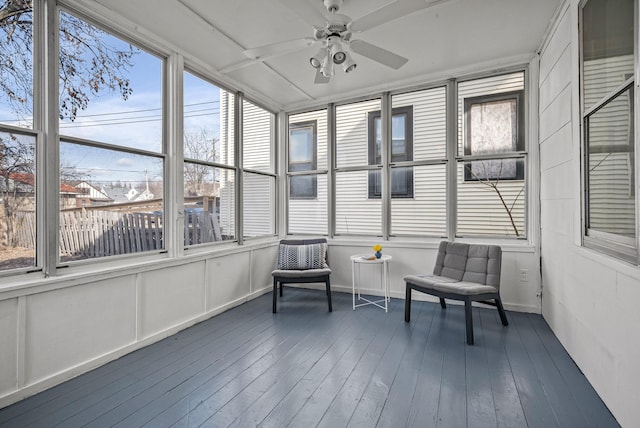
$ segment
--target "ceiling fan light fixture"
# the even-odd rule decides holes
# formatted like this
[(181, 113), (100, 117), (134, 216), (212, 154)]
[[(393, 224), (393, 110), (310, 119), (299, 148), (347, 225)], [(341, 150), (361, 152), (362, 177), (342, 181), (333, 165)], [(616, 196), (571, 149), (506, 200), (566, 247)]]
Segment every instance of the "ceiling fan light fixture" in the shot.
[(315, 55), (310, 58), (310, 63), (313, 68), (318, 69), (322, 66), (323, 62), (323, 60), (326, 56), (326, 50), (322, 48), (317, 51)]
[(332, 61), (331, 60), (329, 55), (326, 55), (323, 62), (322, 67), (320, 70), (323, 76), (328, 77), (333, 76), (334, 72), (334, 65)]
[(342, 64), (347, 58), (346, 52), (342, 49), (342, 45), (339, 38), (335, 36), (331, 36), (328, 41), (329, 47), (329, 52), (331, 55), (331, 59), (334, 64)]
[(346, 55), (346, 59), (345, 60), (342, 64), (343, 71), (346, 73), (349, 73), (356, 69), (357, 65), (350, 55)]

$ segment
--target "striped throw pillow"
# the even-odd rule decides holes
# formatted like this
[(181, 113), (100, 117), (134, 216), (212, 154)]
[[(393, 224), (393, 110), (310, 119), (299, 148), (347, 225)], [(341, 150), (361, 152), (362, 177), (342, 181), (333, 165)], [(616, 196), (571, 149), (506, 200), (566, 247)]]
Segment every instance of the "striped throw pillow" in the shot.
[(279, 248), (278, 265), (278, 269), (283, 270), (297, 270), (320, 269), (327, 267), (326, 262), (327, 243), (316, 243), (318, 244), (292, 245), (281, 244)]

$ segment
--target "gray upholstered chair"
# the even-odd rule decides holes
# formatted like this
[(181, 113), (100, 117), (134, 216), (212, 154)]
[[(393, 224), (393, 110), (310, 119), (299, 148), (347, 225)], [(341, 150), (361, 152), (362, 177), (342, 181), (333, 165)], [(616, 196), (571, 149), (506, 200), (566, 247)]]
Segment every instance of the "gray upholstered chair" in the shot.
[(433, 275), (410, 275), (403, 277), (406, 283), (405, 322), (410, 322), (411, 300), (412, 289), (418, 291), (439, 297), (441, 308), (446, 309), (445, 298), (464, 301), (465, 307), (466, 331), (467, 344), (474, 344), (473, 330), (472, 301), (478, 301), (496, 306), (503, 325), (507, 327), (508, 323), (499, 292), (502, 252), (500, 246), (458, 243), (443, 241), (439, 247)]
[(278, 285), (281, 298), (283, 294), (283, 284), (290, 283), (312, 283), (321, 282), (325, 283), (329, 312), (332, 312), (332, 306), (330, 282), (330, 278), (331, 270), (327, 263), (327, 241), (323, 238), (318, 239), (296, 240), (281, 240), (278, 253), (278, 267), (272, 272), (273, 280), (273, 313), (277, 313), (277, 295)]

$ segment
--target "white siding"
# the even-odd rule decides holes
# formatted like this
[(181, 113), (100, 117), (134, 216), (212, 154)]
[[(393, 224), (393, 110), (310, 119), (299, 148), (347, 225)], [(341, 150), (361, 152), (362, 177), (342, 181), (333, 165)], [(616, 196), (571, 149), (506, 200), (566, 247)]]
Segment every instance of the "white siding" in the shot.
[(275, 177), (245, 172), (243, 178), (243, 230), (246, 237), (269, 235), (275, 234)]
[(273, 157), (274, 155), (272, 138), (273, 134), (272, 130), (274, 119), (273, 114), (247, 101), (243, 101), (243, 115), (242, 119), (243, 123), (243, 145), (242, 149), (243, 159), (243, 168), (273, 173), (274, 171), (274, 164)]
[(338, 106), (336, 108), (336, 160), (338, 168), (360, 166), (364, 166), (368, 165), (368, 113), (380, 110), (381, 106), (380, 99), (351, 104)]
[[(234, 103), (235, 95), (226, 91), (221, 89), (220, 94), (220, 162), (227, 165), (235, 165), (234, 107)], [(235, 172), (221, 172), (220, 195), (220, 222), (222, 235), (235, 236)]]

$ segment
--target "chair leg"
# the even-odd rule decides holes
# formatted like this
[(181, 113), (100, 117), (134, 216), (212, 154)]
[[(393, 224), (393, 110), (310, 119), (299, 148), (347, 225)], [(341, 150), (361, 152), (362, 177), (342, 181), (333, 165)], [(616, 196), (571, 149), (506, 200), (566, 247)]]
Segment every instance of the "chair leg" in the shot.
[(467, 344), (472, 345), (474, 344), (473, 330), (472, 307), (472, 301), (469, 299), (465, 299), (465, 312), (466, 330), (466, 334)]
[(498, 310), (501, 320), (503, 326), (508, 326), (508, 321), (500, 297), (499, 297), (495, 299), (496, 306)]
[(408, 283), (406, 286), (405, 307), (405, 322), (410, 322), (411, 302), (411, 295), (412, 293), (411, 288)]
[(440, 303), (441, 307), (441, 308), (446, 309), (446, 305), (445, 300), (444, 298), (439, 298)]
[(332, 301), (331, 296), (330, 279), (328, 276), (325, 282), (328, 302), (329, 312), (332, 312)]
[(278, 282), (276, 278), (274, 278), (273, 283), (273, 305), (272, 309), (273, 313), (276, 313), (277, 311), (277, 294)]
[(280, 287), (279, 292), (281, 298), (283, 295), (283, 285), (281, 281), (280, 283)]

